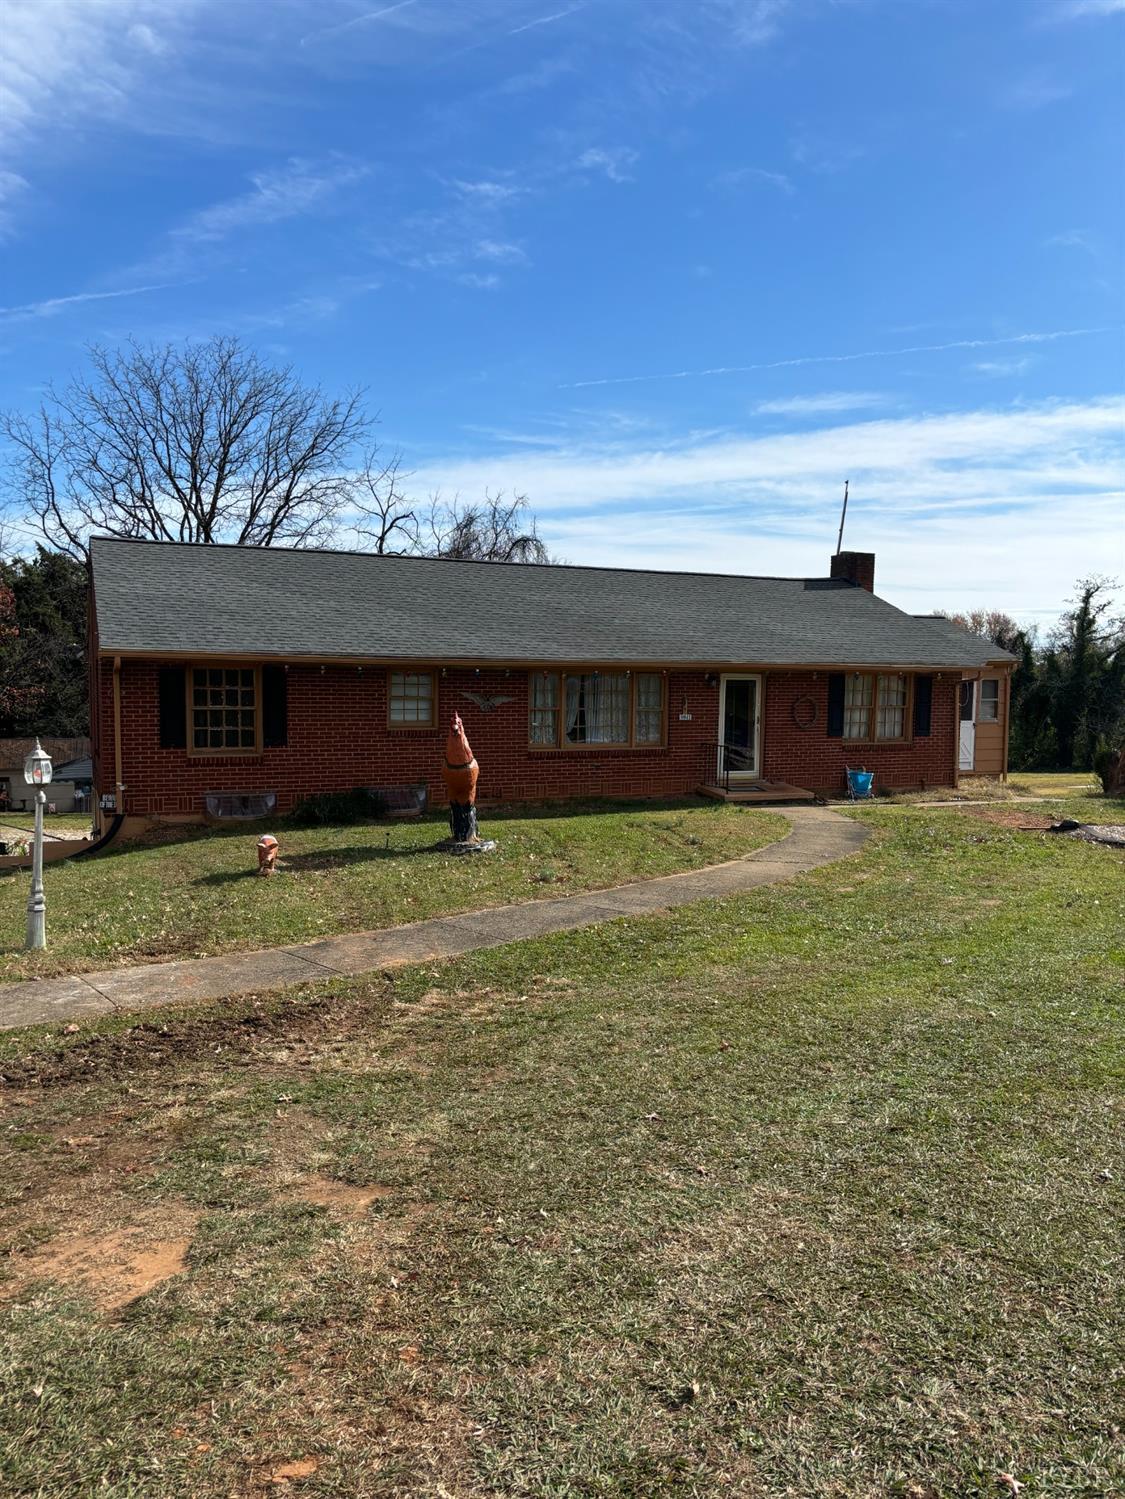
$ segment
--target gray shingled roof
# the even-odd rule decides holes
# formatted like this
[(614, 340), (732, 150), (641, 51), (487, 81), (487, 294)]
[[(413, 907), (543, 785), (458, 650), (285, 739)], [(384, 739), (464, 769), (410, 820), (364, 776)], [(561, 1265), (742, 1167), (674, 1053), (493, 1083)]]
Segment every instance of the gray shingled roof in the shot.
[(95, 539), (91, 548), (99, 645), (104, 653), (342, 658), (377, 660), (782, 665), (908, 665), (965, 668), (1004, 658), (996, 648), (941, 621), (916, 619), (853, 584), (825, 579), (793, 579), (541, 565), (495, 564), (333, 552), (205, 546)]

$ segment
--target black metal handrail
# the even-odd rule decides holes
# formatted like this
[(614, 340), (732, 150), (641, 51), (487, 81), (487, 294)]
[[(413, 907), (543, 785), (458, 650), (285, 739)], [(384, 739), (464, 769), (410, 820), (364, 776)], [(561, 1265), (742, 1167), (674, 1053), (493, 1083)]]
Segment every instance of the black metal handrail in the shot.
[(703, 773), (703, 785), (716, 785), (729, 792), (731, 774), (754, 769), (750, 748), (727, 741), (710, 743), (703, 745), (704, 768)]

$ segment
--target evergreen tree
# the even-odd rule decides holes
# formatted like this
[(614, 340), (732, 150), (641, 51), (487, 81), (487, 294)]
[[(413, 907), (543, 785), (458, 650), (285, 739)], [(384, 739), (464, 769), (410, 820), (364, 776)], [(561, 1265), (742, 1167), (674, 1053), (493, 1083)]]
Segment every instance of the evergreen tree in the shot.
[(87, 577), (85, 568), (71, 557), (39, 548), (35, 556), (0, 560), (0, 597), (7, 614), (0, 635), (0, 738), (38, 734), (73, 736), (87, 734), (89, 724), (85, 659)]
[(1071, 608), (1064, 613), (1051, 639), (1043, 660), (1043, 675), (1057, 742), (1058, 768), (1091, 768), (1099, 744), (1125, 735), (1125, 621), (1111, 616), (1113, 585), (1104, 578), (1080, 579)]

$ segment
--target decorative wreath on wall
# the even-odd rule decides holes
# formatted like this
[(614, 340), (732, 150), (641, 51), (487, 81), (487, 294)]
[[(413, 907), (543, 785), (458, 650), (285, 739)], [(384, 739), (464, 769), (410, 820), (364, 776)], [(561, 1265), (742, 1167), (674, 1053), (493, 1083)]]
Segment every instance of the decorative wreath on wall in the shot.
[(803, 696), (794, 700), (791, 707), (792, 721), (797, 728), (803, 730), (809, 730), (816, 724), (819, 712), (818, 706), (815, 700), (809, 696)]

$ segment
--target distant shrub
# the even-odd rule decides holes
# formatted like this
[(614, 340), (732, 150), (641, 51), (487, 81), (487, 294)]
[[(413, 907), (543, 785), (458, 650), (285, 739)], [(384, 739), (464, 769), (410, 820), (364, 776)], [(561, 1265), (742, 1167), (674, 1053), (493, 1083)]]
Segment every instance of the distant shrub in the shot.
[(305, 798), (295, 805), (289, 815), (289, 821), (299, 826), (338, 825), (354, 824), (380, 820), (387, 815), (387, 802), (380, 793), (364, 787), (357, 787), (348, 791), (319, 793)]
[[(1110, 794), (1118, 763), (1118, 749), (1102, 736), (1098, 742), (1093, 755), (1093, 768), (1105, 794)], [(1120, 752), (1125, 753), (1125, 745)]]

